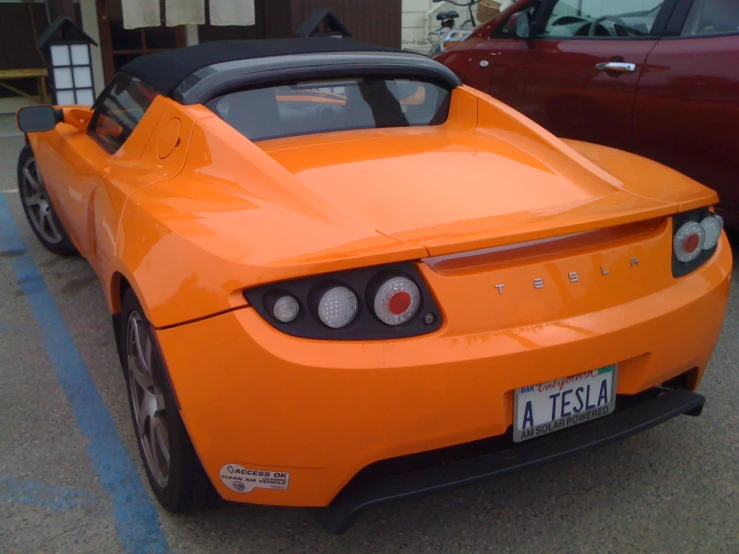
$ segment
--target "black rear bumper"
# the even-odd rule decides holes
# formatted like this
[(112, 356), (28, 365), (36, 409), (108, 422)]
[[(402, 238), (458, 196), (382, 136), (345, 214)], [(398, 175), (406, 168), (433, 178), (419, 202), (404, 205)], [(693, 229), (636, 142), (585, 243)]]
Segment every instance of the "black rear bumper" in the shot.
[(347, 530), (363, 510), (374, 505), (462, 485), (532, 467), (592, 448), (609, 443), (650, 428), (681, 414), (700, 415), (705, 402), (704, 396), (682, 389), (669, 391), (634, 406), (623, 409), (619, 408), (610, 416), (554, 433), (537, 439), (483, 455), (442, 464), (369, 482), (350, 482), (329, 506), (314, 510), (318, 520), (328, 532), (340, 534)]

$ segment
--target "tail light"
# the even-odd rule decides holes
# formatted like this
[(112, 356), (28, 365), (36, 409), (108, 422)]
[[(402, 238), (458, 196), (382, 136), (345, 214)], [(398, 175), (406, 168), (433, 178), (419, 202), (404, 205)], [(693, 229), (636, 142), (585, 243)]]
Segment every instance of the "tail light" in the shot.
[(289, 323), (295, 320), (299, 314), (300, 309), (297, 300), (293, 297), (289, 295), (285, 295), (278, 298), (275, 302), (272, 308), (273, 316), (282, 323)]
[(674, 234), (673, 239), (673, 259), (672, 268), (674, 277), (680, 277), (693, 271), (705, 263), (713, 254), (717, 248), (723, 228), (723, 221), (721, 217), (712, 213), (707, 208), (676, 215), (673, 221)]
[(244, 294), (249, 303), (268, 323), (286, 334), (305, 338), (339, 340), (372, 340), (410, 337), (430, 333), (440, 328), (442, 323), (440, 310), (414, 263), (407, 262), (376, 267), (371, 267), (293, 280), (246, 290)]
[(685, 263), (689, 263), (696, 259), (702, 252), (706, 233), (703, 226), (699, 223), (694, 221), (688, 221), (680, 227), (674, 237), (673, 244), (675, 255), (680, 262)]
[(720, 239), (723, 228), (723, 219), (718, 215), (711, 215), (706, 217), (700, 222), (705, 232), (705, 237), (703, 246), (703, 250), (710, 250), (716, 247)]
[(317, 311), (319, 319), (327, 326), (333, 329), (339, 329), (345, 327), (351, 323), (357, 314), (358, 308), (358, 303), (357, 296), (348, 288), (341, 286), (336, 286), (327, 290), (320, 298)]
[(420, 302), (420, 290), (413, 281), (405, 277), (396, 276), (387, 280), (379, 287), (374, 299), (374, 313), (383, 323), (393, 326), (404, 324), (417, 314)]

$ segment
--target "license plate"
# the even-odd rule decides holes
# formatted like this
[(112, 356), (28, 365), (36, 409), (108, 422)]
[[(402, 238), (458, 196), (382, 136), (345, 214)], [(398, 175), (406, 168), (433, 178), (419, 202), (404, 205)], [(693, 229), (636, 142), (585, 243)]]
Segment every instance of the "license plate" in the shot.
[(615, 410), (616, 397), (615, 390), (617, 366), (611, 365), (606, 367), (541, 384), (519, 388), (515, 390), (514, 412), (515, 418), (514, 423), (513, 438), (515, 442), (520, 442), (611, 414)]

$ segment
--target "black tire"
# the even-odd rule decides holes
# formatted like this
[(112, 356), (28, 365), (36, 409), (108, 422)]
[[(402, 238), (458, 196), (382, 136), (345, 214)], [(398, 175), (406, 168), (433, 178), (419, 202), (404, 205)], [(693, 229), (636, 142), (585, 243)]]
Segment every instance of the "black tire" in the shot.
[(51, 203), (36, 163), (35, 156), (30, 145), (26, 145), (22, 150), (19, 156), (17, 171), (19, 194), (24, 212), (31, 228), (37, 238), (46, 249), (58, 255), (67, 257), (77, 254), (77, 250), (64, 229)]
[[(159, 503), (170, 512), (187, 512), (215, 506), (222, 500), (206, 474), (191, 442), (182, 420), (167, 376), (162, 364), (156, 341), (151, 339), (149, 323), (133, 290), (129, 288), (124, 295), (118, 332), (122, 353), (121, 359), (133, 424), (142, 461), (151, 487)], [(157, 398), (155, 415), (148, 418), (148, 435), (146, 422), (140, 427), (139, 421), (147, 418), (139, 418), (146, 394), (142, 385), (148, 382), (143, 376), (145, 372), (137, 373), (139, 378), (134, 377), (130, 367), (136, 371), (143, 366), (138, 365), (139, 356), (132, 327), (136, 327), (142, 350), (146, 352), (148, 343), (151, 354), (148, 358), (152, 376), (149, 394)], [(161, 449), (152, 443), (163, 444), (156, 439), (162, 437), (162, 422), (166, 425), (169, 454), (169, 466), (163, 471)]]

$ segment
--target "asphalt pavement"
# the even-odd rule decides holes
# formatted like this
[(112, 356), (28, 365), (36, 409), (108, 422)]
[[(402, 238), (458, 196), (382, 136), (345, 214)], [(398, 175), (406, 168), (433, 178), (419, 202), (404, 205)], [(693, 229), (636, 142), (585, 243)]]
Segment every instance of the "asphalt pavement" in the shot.
[(160, 509), (150, 494), (138, 456), (108, 314), (100, 286), (85, 260), (58, 258), (41, 248), (24, 219), (16, 190), (15, 169), (22, 138), (0, 138), (0, 502), (0, 553), (53, 552), (137, 553), (396, 552), (615, 552), (739, 552), (739, 283), (739, 273), (734, 274), (734, 288), (723, 332), (700, 390), (707, 398), (707, 406), (700, 418), (682, 417), (620, 442), (507, 478), (369, 510), (343, 537), (326, 534), (307, 511), (232, 504), (189, 516), (175, 516)]

